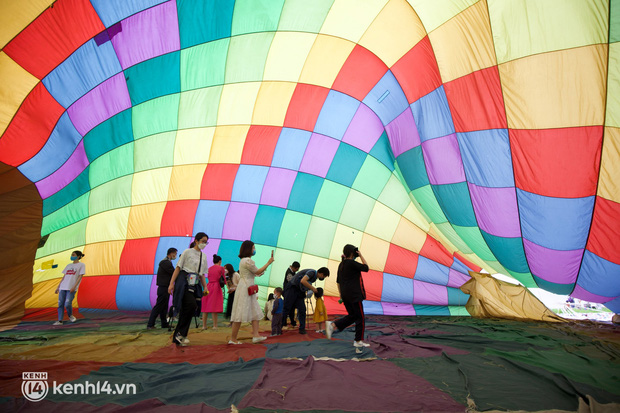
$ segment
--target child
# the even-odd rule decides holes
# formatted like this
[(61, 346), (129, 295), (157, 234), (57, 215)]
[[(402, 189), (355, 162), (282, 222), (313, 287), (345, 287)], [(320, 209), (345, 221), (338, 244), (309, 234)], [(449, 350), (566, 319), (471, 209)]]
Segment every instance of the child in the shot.
[(271, 321), (272, 325), (272, 331), (271, 335), (274, 336), (281, 335), (282, 333), (283, 304), (282, 295), (282, 288), (278, 287), (274, 290), (273, 310), (271, 311), (272, 317)]
[(76, 321), (76, 317), (72, 313), (72, 302), (85, 272), (85, 264), (80, 262), (80, 259), (84, 257), (81, 251), (72, 251), (71, 258), (72, 263), (67, 265), (62, 271), (64, 275), (58, 287), (54, 292), (59, 295), (58, 297), (58, 320), (52, 325), (63, 325), (63, 320), (62, 322), (65, 308), (69, 319), (72, 323)]
[(325, 333), (325, 323), (327, 320), (326, 308), (323, 299), (323, 289), (319, 287), (314, 295), (316, 300), (316, 308), (313, 317), (318, 329), (316, 332), (319, 333)]

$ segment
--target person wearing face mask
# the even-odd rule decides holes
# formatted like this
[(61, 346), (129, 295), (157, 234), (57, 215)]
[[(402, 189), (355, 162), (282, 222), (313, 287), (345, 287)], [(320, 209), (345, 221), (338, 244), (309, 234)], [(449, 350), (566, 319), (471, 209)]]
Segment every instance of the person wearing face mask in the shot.
[(63, 276), (58, 287), (55, 291), (58, 296), (58, 320), (52, 325), (63, 325), (64, 310), (65, 308), (69, 319), (72, 323), (76, 321), (76, 317), (72, 313), (72, 302), (82, 279), (85, 273), (85, 264), (80, 262), (80, 259), (84, 257), (81, 251), (76, 250), (72, 252), (70, 259), (71, 259), (72, 263), (67, 265), (63, 270)]
[(147, 325), (147, 329), (153, 329), (155, 326), (155, 322), (158, 315), (160, 318), (162, 328), (168, 328), (169, 326), (166, 317), (168, 310), (169, 297), (168, 288), (171, 279), (174, 272), (174, 268), (172, 261), (176, 259), (177, 255), (177, 248), (169, 248), (167, 251), (167, 256), (159, 263), (156, 282), (157, 286), (157, 301), (151, 312)]
[(178, 323), (173, 335), (173, 343), (182, 346), (189, 344), (187, 337), (192, 317), (198, 308), (196, 302), (200, 287), (199, 282), (204, 289), (204, 293), (207, 294), (207, 284), (205, 278), (208, 268), (207, 256), (202, 251), (208, 243), (209, 237), (204, 232), (200, 232), (195, 235), (194, 241), (190, 244), (190, 248), (183, 251), (172, 276), (168, 289), (169, 295), (174, 292), (173, 301), (173, 305), (180, 309)]

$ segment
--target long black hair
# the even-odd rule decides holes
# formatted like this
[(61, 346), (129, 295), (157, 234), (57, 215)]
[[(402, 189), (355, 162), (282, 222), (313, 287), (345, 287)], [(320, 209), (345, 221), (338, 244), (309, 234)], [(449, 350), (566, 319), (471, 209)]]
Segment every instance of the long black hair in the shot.
[(205, 237), (209, 238), (207, 234), (203, 232), (198, 232), (195, 236), (194, 241), (192, 241), (189, 247), (190, 248), (194, 248), (194, 247), (196, 244), (196, 242)]

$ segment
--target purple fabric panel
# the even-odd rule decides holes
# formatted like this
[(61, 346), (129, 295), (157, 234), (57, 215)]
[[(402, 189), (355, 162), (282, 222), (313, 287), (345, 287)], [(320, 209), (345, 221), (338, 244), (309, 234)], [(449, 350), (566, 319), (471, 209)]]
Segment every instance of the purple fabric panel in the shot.
[(462, 273), (453, 269), (449, 269), (449, 278), (448, 282), (447, 287), (459, 288), (466, 282), (470, 279), (470, 276)]
[(598, 295), (590, 292), (586, 290), (582, 287), (576, 284), (573, 291), (570, 295), (575, 298), (591, 302), (600, 303), (605, 303), (611, 301), (615, 299), (615, 297), (607, 297)]
[(351, 145), (367, 153), (371, 150), (383, 132), (384, 128), (382, 122), (372, 110), (362, 103), (359, 107), (348, 127), (343, 137), (342, 141)]
[(287, 169), (270, 167), (266, 180), (263, 187), (260, 202), (261, 204), (274, 206), (283, 208), (287, 208), (291, 190), (298, 172)]
[(444, 352), (449, 355), (459, 355), (469, 354), (468, 351), (447, 346), (443, 346), (426, 342), (425, 341), (408, 338), (393, 334), (387, 335), (379, 335), (371, 336), (366, 340), (371, 344), (371, 348), (378, 357), (386, 359), (393, 358), (408, 358), (429, 357), (440, 356)]
[(78, 100), (66, 110), (77, 131), (83, 136), (94, 127), (118, 113), (132, 106), (123, 72), (113, 76), (93, 89)]
[(258, 208), (258, 204), (231, 202), (227, 212), (224, 224), (222, 238), (226, 239), (242, 241), (250, 239), (254, 220)]
[(430, 183), (433, 184), (451, 184), (465, 181), (465, 174), (456, 134), (452, 134), (443, 137), (429, 140), (422, 143), (422, 148), (426, 167)]
[(501, 237), (510, 238), (521, 237), (521, 233), (517, 201), (516, 196), (516, 192), (514, 187), (502, 188), (491, 188), (479, 186), (469, 183), (468, 185), (475, 213), (479, 227), (489, 234)]
[(395, 157), (396, 157), (409, 150), (420, 145), (421, 143), (418, 130), (415, 124), (414, 118), (410, 108), (408, 107), (404, 112), (387, 125), (385, 129)]
[(441, 305), (443, 306), (448, 305), (448, 294), (447, 289), (445, 286), (419, 281), (414, 279), (413, 283), (414, 283), (413, 289), (414, 295), (414, 304), (418, 305)]
[(174, 51), (180, 50), (180, 43), (176, 2), (170, 1), (151, 8), (127, 18), (108, 29), (118, 31), (115, 35), (110, 37), (123, 70), (140, 62)]
[(571, 250), (565, 251), (546, 248), (538, 245), (524, 238), (523, 237), (524, 249), (531, 272), (533, 274), (542, 279), (553, 283), (564, 284), (573, 284), (576, 282), (584, 250), (585, 249)]
[[(202, 251), (208, 258), (209, 266), (213, 265), (213, 255), (218, 253), (216, 252), (218, 252), (221, 241), (221, 239), (209, 238), (208, 244)], [(245, 239), (250, 239), (249, 237)]]
[(340, 142), (337, 140), (317, 133), (313, 133), (307, 146), (300, 166), (299, 171), (325, 178), (326, 175), (331, 165), (334, 156), (339, 146)]
[(383, 315), (397, 315), (401, 316), (410, 315), (415, 315), (415, 310), (412, 304), (393, 303), (385, 302), (381, 303), (383, 310)]
[(155, 305), (157, 296), (157, 288), (156, 281), (157, 275), (154, 275), (152, 279), (150, 288), (149, 293), (149, 298), (151, 306), (152, 307)]
[(52, 174), (45, 178), (35, 184), (42, 198), (43, 199), (47, 198), (62, 189), (80, 174), (89, 164), (84, 148), (83, 141), (81, 141), (69, 159), (57, 170)]

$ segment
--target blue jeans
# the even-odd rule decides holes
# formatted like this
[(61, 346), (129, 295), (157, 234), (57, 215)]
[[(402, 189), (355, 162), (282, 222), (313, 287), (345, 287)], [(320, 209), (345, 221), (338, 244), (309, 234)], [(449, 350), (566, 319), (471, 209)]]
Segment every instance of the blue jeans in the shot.
[(61, 321), (63, 320), (64, 310), (65, 308), (68, 316), (71, 317), (72, 313), (72, 302), (77, 291), (71, 292), (68, 290), (60, 290), (58, 296), (58, 320)]

